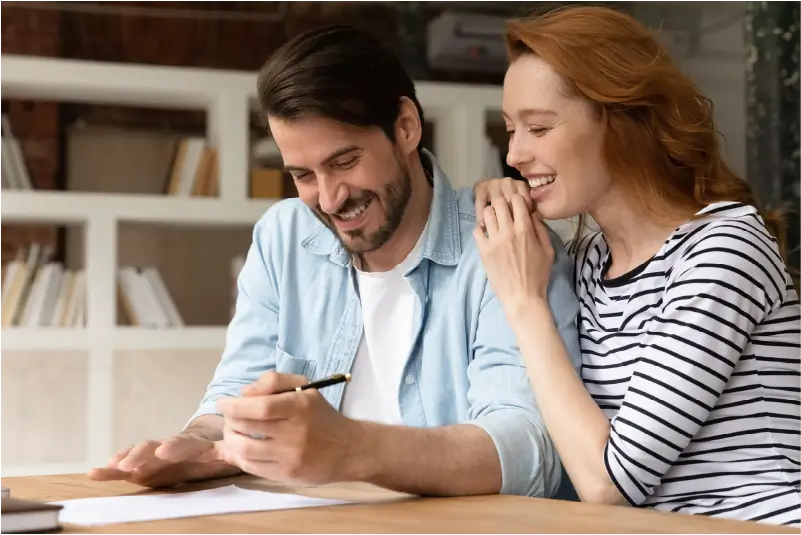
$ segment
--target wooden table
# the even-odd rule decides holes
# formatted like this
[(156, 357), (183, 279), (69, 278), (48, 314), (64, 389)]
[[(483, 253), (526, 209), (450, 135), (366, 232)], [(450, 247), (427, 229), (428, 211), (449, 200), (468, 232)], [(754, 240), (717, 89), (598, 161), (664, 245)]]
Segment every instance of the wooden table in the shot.
[[(799, 533), (795, 530), (748, 522), (739, 522), (648, 510), (509, 496), (485, 496), (450, 498), (421, 498), (392, 492), (363, 484), (347, 484), (316, 487), (281, 487), (248, 475), (183, 486), (182, 490), (198, 490), (233, 484), (241, 487), (357, 501), (350, 505), (255, 513), (233, 514), (103, 526), (90, 528), (65, 525), (65, 533), (388, 533), (477, 533), (552, 533), (563, 532), (630, 533)], [(46, 476), (3, 478), (2, 485), (11, 488), (11, 496), (47, 501), (153, 492), (125, 482), (95, 482), (82, 475)]]

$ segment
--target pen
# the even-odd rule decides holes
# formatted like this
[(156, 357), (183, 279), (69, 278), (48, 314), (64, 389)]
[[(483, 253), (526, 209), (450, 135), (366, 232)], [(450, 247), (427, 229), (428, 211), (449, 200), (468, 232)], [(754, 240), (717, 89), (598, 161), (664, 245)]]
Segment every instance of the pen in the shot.
[[(351, 373), (340, 373), (318, 381), (308, 383), (304, 385), (274, 393), (273, 395), (294, 392), (299, 392), (310, 389), (318, 389), (342, 383), (349, 382), (351, 379)], [(249, 437), (256, 439), (265, 439), (265, 436), (258, 434), (250, 434)]]
[(318, 389), (350, 381), (351, 377), (351, 373), (346, 373), (342, 374), (336, 374), (324, 379), (293, 388), (277, 392), (277, 394), (293, 392), (294, 391), (299, 392), (310, 389)]

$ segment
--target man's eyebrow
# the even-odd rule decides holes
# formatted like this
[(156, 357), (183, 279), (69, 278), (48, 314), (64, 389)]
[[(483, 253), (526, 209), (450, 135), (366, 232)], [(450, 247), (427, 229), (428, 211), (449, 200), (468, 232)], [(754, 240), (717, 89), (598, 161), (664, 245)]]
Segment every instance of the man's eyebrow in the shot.
[[(342, 156), (359, 149), (359, 147), (354, 145), (350, 145), (335, 151), (325, 158), (321, 164), (326, 165), (332, 161)], [(283, 170), (289, 172), (294, 171), (308, 171), (308, 169), (302, 167), (289, 165), (285, 165)]]

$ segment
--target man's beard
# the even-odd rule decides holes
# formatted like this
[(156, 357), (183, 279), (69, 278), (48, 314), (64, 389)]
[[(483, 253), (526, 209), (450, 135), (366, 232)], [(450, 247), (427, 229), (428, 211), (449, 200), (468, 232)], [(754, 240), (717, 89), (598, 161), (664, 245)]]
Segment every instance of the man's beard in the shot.
[(341, 207), (337, 214), (347, 213), (372, 198), (372, 203), (377, 203), (386, 210), (385, 220), (379, 228), (371, 233), (367, 234), (361, 229), (340, 232), (333, 223), (330, 216), (321, 211), (319, 205), (315, 211), (319, 217), (337, 236), (345, 249), (354, 256), (375, 251), (385, 245), (391, 238), (400, 225), (411, 197), (411, 178), (408, 168), (399, 161), (399, 165), (397, 178), (385, 186), (381, 192), (366, 192), (357, 198), (350, 198)]

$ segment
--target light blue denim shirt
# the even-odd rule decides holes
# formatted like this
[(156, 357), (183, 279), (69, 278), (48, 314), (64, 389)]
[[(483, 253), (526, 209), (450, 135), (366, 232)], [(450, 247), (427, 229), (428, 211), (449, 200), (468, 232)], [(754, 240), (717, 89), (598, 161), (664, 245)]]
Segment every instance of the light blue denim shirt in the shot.
[[(472, 189), (454, 190), (430, 153), (424, 153), (433, 170), (434, 191), (432, 205), (418, 259), (406, 275), (421, 303), (421, 317), (400, 384), (383, 386), (395, 389), (404, 425), (429, 428), (470, 422), (483, 428), (496, 444), (502, 470), (502, 493), (545, 497), (555, 494), (561, 481), (561, 464), (541, 418), (514, 335), (487, 280), (472, 234), (476, 221)], [(228, 328), (226, 346), (220, 362), (195, 415), (216, 414), (215, 399), (239, 395), (240, 389), (270, 370), (307, 376), (311, 380), (351, 369), (363, 331), (360, 303), (353, 281), (351, 258), (335, 235), (297, 198), (278, 202), (255, 224), (252, 243), (237, 283), (238, 295), (234, 316)], [(558, 236), (552, 235), (557, 254), (549, 287), (549, 301), (558, 327), (576, 368), (581, 364), (576, 323), (578, 304), (572, 285), (572, 265)], [(339, 408), (345, 385), (339, 385), (319, 391), (334, 407)]]

